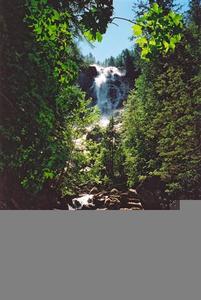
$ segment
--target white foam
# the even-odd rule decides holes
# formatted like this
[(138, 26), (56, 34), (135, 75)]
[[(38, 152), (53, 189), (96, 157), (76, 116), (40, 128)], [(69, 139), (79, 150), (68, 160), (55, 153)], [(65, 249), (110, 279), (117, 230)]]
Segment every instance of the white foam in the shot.
[(97, 102), (97, 104), (101, 111), (102, 115), (107, 116), (111, 116), (115, 110), (119, 107), (122, 101), (126, 98), (128, 91), (129, 87), (127, 82), (125, 80), (124, 75), (125, 77), (125, 72), (123, 72), (117, 68), (112, 66), (108, 67), (102, 67), (98, 65), (95, 64), (91, 66), (93, 66), (96, 68), (98, 75), (95, 77), (93, 87), (96, 96)]

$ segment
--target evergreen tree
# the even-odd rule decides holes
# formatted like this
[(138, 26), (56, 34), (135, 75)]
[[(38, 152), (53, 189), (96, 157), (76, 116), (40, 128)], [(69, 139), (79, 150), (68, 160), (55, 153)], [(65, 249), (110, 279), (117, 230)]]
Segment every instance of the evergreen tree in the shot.
[(189, 11), (189, 15), (190, 21), (197, 25), (200, 29), (201, 25), (201, 1), (199, 0), (191, 0), (189, 4), (190, 9)]
[(173, 4), (174, 0), (149, 0), (149, 2), (150, 6), (154, 4), (155, 3), (157, 3), (162, 9), (163, 7), (164, 12), (166, 13), (170, 11), (173, 7)]
[(90, 53), (84, 57), (85, 62), (88, 64), (95, 64), (96, 62), (96, 60), (92, 53)]
[(141, 58), (141, 69), (142, 75), (136, 80), (135, 90), (130, 93), (124, 114), (123, 133), (124, 149), (126, 157), (125, 163), (128, 177), (128, 182), (130, 185), (137, 184), (142, 177), (157, 175), (166, 183), (166, 190), (170, 196), (180, 198), (186, 197), (187, 198), (201, 197), (201, 192), (199, 186), (201, 170), (201, 159), (200, 138), (201, 134), (200, 111), (201, 103), (200, 82), (201, 66), (199, 58), (201, 54), (200, 41), (199, 26), (193, 25), (192, 17), (183, 29), (183, 38), (177, 45), (173, 53), (165, 54), (159, 53), (150, 57), (149, 61), (145, 62)]

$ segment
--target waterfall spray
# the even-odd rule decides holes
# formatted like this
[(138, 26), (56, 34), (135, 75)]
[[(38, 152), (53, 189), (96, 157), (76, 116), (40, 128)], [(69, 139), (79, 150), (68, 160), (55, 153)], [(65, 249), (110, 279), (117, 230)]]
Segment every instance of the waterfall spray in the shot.
[(96, 96), (96, 103), (99, 108), (101, 112), (103, 117), (107, 118), (112, 115), (113, 115), (116, 110), (120, 107), (124, 99), (126, 99), (129, 90), (129, 86), (125, 78), (125, 72), (120, 71), (117, 67), (103, 67), (96, 65), (92, 65), (96, 68), (98, 75), (95, 77), (93, 87), (92, 87)]

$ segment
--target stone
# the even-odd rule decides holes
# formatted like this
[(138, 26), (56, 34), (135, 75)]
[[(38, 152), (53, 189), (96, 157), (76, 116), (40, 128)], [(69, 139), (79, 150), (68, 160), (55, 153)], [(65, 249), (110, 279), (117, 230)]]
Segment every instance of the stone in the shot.
[(130, 210), (144, 210), (142, 208), (138, 207), (131, 207)]
[(114, 188), (110, 191), (110, 194), (119, 194), (119, 193), (118, 189)]
[(89, 66), (86, 68), (82, 69), (79, 75), (78, 79), (78, 83), (82, 90), (84, 90), (86, 93), (86, 98), (92, 97), (93, 101), (92, 103), (95, 104), (95, 96), (92, 90), (93, 82), (94, 84), (94, 79), (98, 74), (98, 72), (95, 66)]
[(103, 196), (107, 195), (107, 192), (105, 191), (100, 191), (102, 192), (97, 192), (99, 193), (95, 194), (96, 199), (98, 196), (98, 198), (102, 198)]
[(128, 202), (133, 202), (137, 204), (141, 202), (140, 199), (136, 198), (128, 198)]
[(118, 199), (118, 201), (121, 197), (121, 195), (117, 194), (110, 194), (109, 196), (110, 198), (116, 200), (114, 199)]
[(84, 205), (82, 206), (81, 210), (92, 210), (96, 209), (94, 205), (92, 203), (88, 203), (90, 204)]
[(129, 198), (128, 192), (123, 192), (125, 193), (121, 193), (121, 201), (125, 203), (127, 203)]
[(93, 187), (90, 191), (89, 195), (90, 194), (97, 194), (98, 192), (98, 188), (97, 187)]
[(105, 202), (105, 206), (106, 208), (114, 210), (115, 209), (120, 209), (121, 205), (121, 201), (120, 203), (119, 199), (115, 198), (117, 199), (112, 199), (106, 196)]
[(127, 207), (130, 208), (136, 208), (143, 209), (142, 204), (141, 203), (129, 202), (128, 201)]
[(128, 193), (130, 197), (131, 196), (132, 196), (136, 197), (137, 195), (137, 191), (134, 189), (129, 189)]
[(104, 197), (101, 198), (95, 197), (93, 202), (96, 207), (96, 208), (100, 208), (104, 207), (105, 199)]

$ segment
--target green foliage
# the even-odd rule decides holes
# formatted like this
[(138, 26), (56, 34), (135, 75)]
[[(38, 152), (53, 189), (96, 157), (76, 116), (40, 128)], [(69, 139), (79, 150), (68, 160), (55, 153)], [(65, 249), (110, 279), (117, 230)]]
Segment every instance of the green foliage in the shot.
[(151, 135), (150, 128), (157, 109), (160, 104), (155, 101), (153, 89), (151, 85), (144, 75), (142, 75), (136, 80), (135, 90), (130, 93), (125, 109), (124, 116), (123, 129), (123, 133), (122, 137), (124, 142), (124, 148), (126, 159), (126, 168), (128, 176), (128, 182), (130, 186), (138, 182), (139, 177), (147, 175), (149, 171), (155, 167), (155, 161), (154, 163), (156, 143), (155, 136)]
[(77, 69), (76, 62), (67, 58), (67, 54), (71, 51), (69, 46), (73, 44), (72, 39), (72, 35), (69, 29), (70, 25), (69, 21), (70, 17), (69, 13), (67, 11), (63, 12), (60, 12), (48, 5), (48, 1), (31, 1), (32, 7), (29, 0), (27, 0), (28, 14), (26, 20), (30, 27), (33, 31), (37, 42), (43, 47), (43, 51), (47, 54), (48, 58), (52, 63), (54, 78), (62, 84), (68, 84), (72, 82), (75, 78)]
[[(81, 133), (78, 140), (78, 146), (74, 149), (74, 153), (72, 157), (74, 158), (71, 162), (71, 167), (73, 171), (74, 177), (74, 182), (75, 183), (71, 182), (75, 188), (77, 181), (81, 185), (97, 185), (101, 184), (105, 185), (109, 185), (119, 180), (125, 180), (124, 168), (123, 167), (124, 156), (119, 132), (115, 128), (114, 120), (112, 118), (107, 128), (103, 128), (96, 124), (95, 127), (88, 129), (85, 134)], [(68, 186), (70, 185), (68, 180)]]
[(88, 31), (84, 32), (84, 34), (85, 38), (89, 41), (94, 41), (92, 42), (96, 41), (101, 42), (103, 38), (101, 33), (100, 32), (96, 32), (95, 36), (90, 32), (92, 31)]
[[(168, 191), (171, 192), (184, 191), (188, 192), (194, 187), (198, 186), (200, 181), (201, 159), (201, 153), (199, 145), (199, 137), (201, 133), (200, 120), (201, 115), (199, 109), (198, 109), (201, 103), (201, 96), (200, 89), (196, 90), (196, 86), (200, 85), (201, 76), (194, 78), (189, 82), (189, 86), (185, 85), (182, 79), (182, 71), (178, 70), (176, 73), (174, 68), (170, 68), (165, 75), (161, 76), (161, 82), (164, 82), (162, 77), (166, 76), (166, 83), (168, 80), (168, 100), (166, 104), (163, 108), (157, 115), (154, 121), (153, 125), (155, 131), (160, 130), (157, 151), (162, 162), (159, 171), (162, 177), (166, 178), (170, 182), (168, 185)], [(160, 82), (158, 85), (160, 91)], [(193, 96), (191, 94), (193, 90)]]
[[(73, 137), (75, 130), (80, 131), (85, 125), (91, 113), (87, 107), (89, 103), (85, 99), (85, 95), (81, 92), (76, 83), (79, 66), (83, 62), (74, 40), (75, 36), (80, 32), (91, 29), (86, 16), (90, 13), (94, 1), (75, 1), (71, 2), (67, 1), (31, 0), (14, 0), (1, 2), (1, 15), (0, 19), (1, 29), (1, 77), (1, 111), (2, 115), (0, 128), (2, 145), (1, 152), (1, 173), (2, 177), (9, 169), (14, 174), (16, 182), (33, 194), (41, 190), (45, 184), (51, 186), (61, 186), (61, 179), (63, 179), (64, 170), (74, 158), (74, 144)], [(94, 32), (104, 32), (109, 16), (108, 14), (99, 25), (94, 27)], [(64, 176), (73, 177), (69, 167), (69, 173)], [(105, 1), (100, 1), (98, 6), (102, 5)], [(82, 14), (82, 20), (79, 19), (78, 14)], [(93, 18), (98, 16), (94, 11)], [(101, 18), (100, 9), (98, 18)]]
[(165, 55), (170, 52), (174, 51), (176, 46), (182, 39), (183, 19), (181, 15), (171, 11), (164, 13), (164, 10), (155, 2), (151, 7), (148, 12), (144, 13), (144, 15), (138, 18), (136, 22), (133, 26), (133, 30), (134, 34), (137, 38), (136, 42), (142, 50), (141, 53), (141, 58), (148, 61), (159, 53)]
[[(4, 32), (8, 48), (3, 49), (3, 55), (5, 55), (5, 66), (8, 77), (2, 77), (3, 83), (3, 94), (5, 99), (11, 99), (11, 102), (7, 103), (5, 114), (3, 118), (3, 151), (2, 153), (3, 169), (11, 167), (15, 169), (19, 180), (23, 186), (33, 192), (39, 191), (43, 186), (45, 182), (55, 179), (64, 167), (66, 162), (69, 158), (69, 154), (72, 148), (72, 138), (71, 133), (73, 124), (77, 123), (78, 115), (83, 112), (82, 105), (83, 107), (84, 96), (77, 87), (71, 86), (76, 79), (77, 69), (75, 58), (76, 49), (67, 25), (67, 13), (60, 13), (47, 5), (47, 1), (28, 1), (26, 6), (22, 6), (16, 26), (15, 34), (16, 38), (12, 37), (14, 33), (10, 29)], [(5, 7), (5, 23), (8, 27), (13, 25), (11, 16), (14, 8), (8, 5), (3, 6)], [(10, 132), (5, 136), (5, 125), (9, 128)], [(15, 115), (8, 112), (10, 108), (15, 111)], [(31, 29), (34, 35), (27, 29), (27, 23)], [(12, 83), (7, 90), (7, 84)]]
[[(95, 122), (97, 115), (90, 107), (84, 93), (77, 87), (77, 75), (80, 67), (84, 62), (75, 42), (77, 36), (84, 35), (89, 40), (101, 41), (113, 13), (112, 1), (103, 0), (99, 1), (87, 0), (80, 1), (34, 0), (1, 1), (0, 32), (2, 42), (0, 46), (1, 123), (0, 127), (2, 147), (0, 152), (1, 160), (0, 169), (2, 178), (11, 173), (17, 184), (27, 190), (30, 198), (46, 186), (59, 189), (63, 196), (74, 193), (80, 184), (111, 184), (117, 181), (125, 182), (126, 176), (131, 187), (142, 178), (153, 175), (160, 176), (166, 183), (166, 190), (172, 197), (200, 193), (201, 155), (200, 142), (201, 130), (201, 89), (201, 70), (200, 59), (201, 53), (200, 0), (190, 0), (190, 10), (186, 20), (180, 15), (172, 11), (172, 1), (149, 1), (150, 9), (145, 8), (133, 28), (137, 41), (136, 53), (125, 50), (116, 58), (110, 58), (104, 63), (125, 68), (132, 81), (139, 72), (139, 65), (141, 74), (136, 81), (135, 88), (130, 94), (125, 107), (122, 132), (118, 132), (113, 118), (106, 129), (96, 128), (87, 134), (85, 128)], [(86, 141), (78, 147), (75, 143), (86, 134)], [(137, 66), (139, 47), (141, 48), (141, 61)]]
[(102, 34), (104, 34), (106, 30), (108, 22), (110, 21), (113, 11), (113, 0), (92, 1), (86, 0), (85, 0), (86, 4), (84, 5), (88, 5), (88, 8), (82, 16), (81, 21), (83, 23), (84, 27), (84, 34), (87, 39), (92, 42), (96, 40), (99, 42), (103, 41), (102, 40)]
[[(200, 197), (201, 152), (200, 145), (201, 127), (200, 118), (201, 96), (200, 83), (201, 66), (199, 58), (201, 53), (200, 29), (195, 20), (190, 17), (183, 28), (183, 39), (173, 53), (169, 54), (162, 53), (156, 57), (151, 55), (148, 62), (141, 63), (142, 73), (136, 82), (135, 89), (130, 94), (125, 109), (123, 120), (123, 131), (122, 136), (124, 147), (124, 152), (126, 157), (125, 164), (128, 181), (129, 186), (137, 184), (141, 177), (156, 175), (160, 177), (166, 184), (166, 190), (172, 198), (185, 198)], [(145, 40), (141, 39), (141, 43), (146, 44)], [(139, 27), (135, 29), (139, 32)], [(165, 14), (170, 14), (170, 11)], [(158, 10), (157, 6), (154, 7)]]
[(184, 192), (188, 192), (199, 186), (201, 165), (201, 154), (199, 145), (199, 141), (201, 132), (200, 119), (200, 113), (199, 109), (201, 102), (200, 88), (197, 89), (200, 76), (194, 78), (190, 81), (188, 86), (182, 81), (183, 73), (178, 69), (170, 68), (165, 73), (158, 76), (153, 82), (154, 86), (145, 87), (146, 82), (142, 75), (137, 81), (136, 88), (137, 90), (130, 95), (124, 117), (124, 145), (126, 157), (126, 166), (128, 174), (128, 183), (132, 185), (138, 182), (140, 176), (159, 175), (163, 180), (167, 182), (167, 189), (169, 193)]
[(190, 10), (189, 11), (189, 16), (190, 22), (192, 22), (201, 29), (201, 21), (200, 23), (201, 17), (201, 1), (199, 0), (190, 0), (189, 3)]

